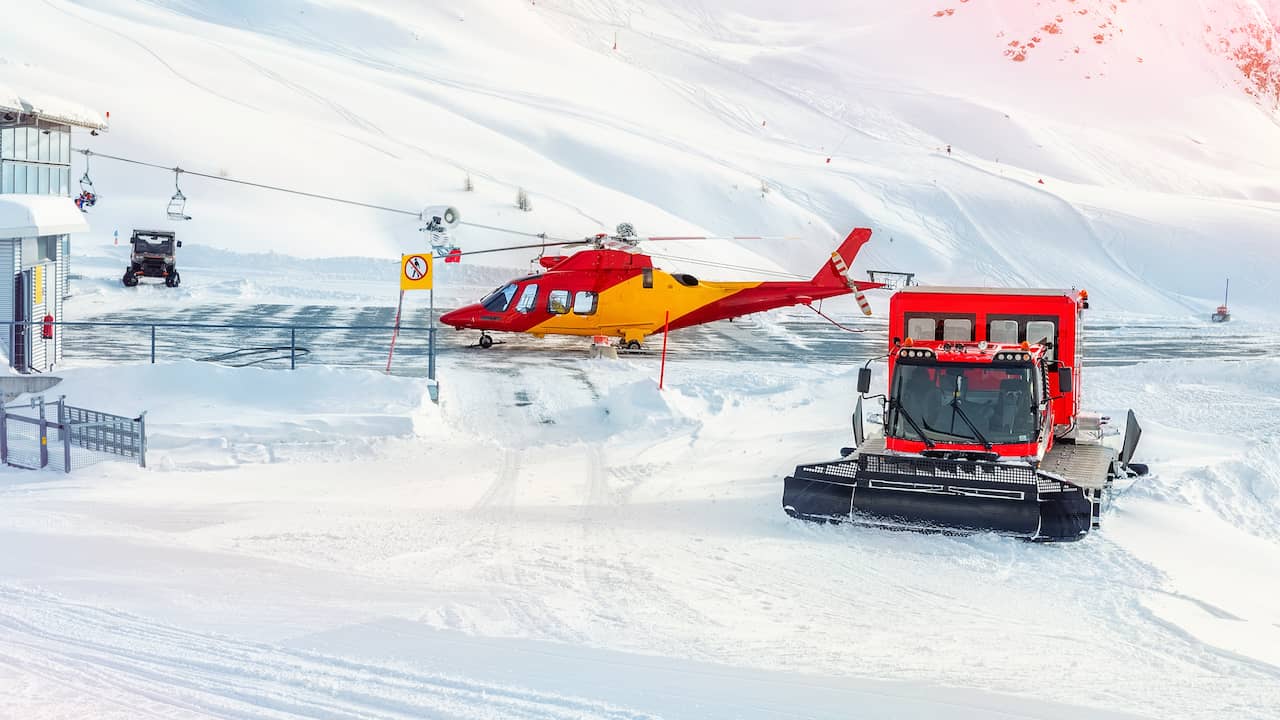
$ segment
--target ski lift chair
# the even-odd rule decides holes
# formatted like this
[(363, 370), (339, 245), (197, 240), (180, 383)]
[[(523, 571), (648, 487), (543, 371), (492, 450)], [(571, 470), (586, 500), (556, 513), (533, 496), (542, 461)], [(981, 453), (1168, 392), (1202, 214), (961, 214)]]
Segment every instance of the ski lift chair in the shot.
[(81, 193), (76, 197), (74, 201), (78, 209), (87, 213), (87, 209), (94, 206), (97, 200), (97, 194), (89, 173), (89, 157), (86, 153), (85, 162), (85, 171), (79, 182)]
[(175, 169), (175, 192), (169, 201), (167, 208), (167, 215), (170, 220), (181, 221), (192, 220), (191, 216), (185, 214), (185, 206), (187, 199), (180, 189), (178, 182), (178, 178), (181, 173), (181, 169)]

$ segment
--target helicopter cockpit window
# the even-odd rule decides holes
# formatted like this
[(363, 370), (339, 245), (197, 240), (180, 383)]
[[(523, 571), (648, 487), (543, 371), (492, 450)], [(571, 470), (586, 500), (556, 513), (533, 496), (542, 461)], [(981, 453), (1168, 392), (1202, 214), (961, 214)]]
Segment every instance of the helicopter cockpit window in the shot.
[(517, 312), (526, 313), (532, 312), (535, 306), (539, 287), (537, 283), (529, 283), (524, 289), (517, 304), (516, 309)]
[(573, 308), (573, 312), (578, 315), (592, 315), (596, 313), (598, 302), (598, 293), (587, 291), (579, 291), (575, 297)]
[(514, 284), (509, 284), (494, 291), (484, 298), (481, 302), (482, 307), (486, 310), (492, 312), (502, 312), (507, 309), (515, 295), (517, 286)]
[(563, 290), (554, 290), (549, 293), (548, 306), (548, 312), (555, 314), (562, 315), (569, 313), (569, 305), (570, 295), (569, 291)]

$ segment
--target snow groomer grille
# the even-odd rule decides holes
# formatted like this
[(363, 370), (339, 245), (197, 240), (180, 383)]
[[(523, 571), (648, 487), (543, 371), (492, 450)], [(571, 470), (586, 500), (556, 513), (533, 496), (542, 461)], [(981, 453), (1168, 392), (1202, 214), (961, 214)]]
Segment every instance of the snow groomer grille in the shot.
[(854, 480), (858, 474), (858, 465), (852, 460), (841, 460), (839, 461), (799, 466), (797, 470), (797, 475), (812, 476), (812, 475), (827, 476), (840, 480)]
[(1029, 485), (1038, 485), (1039, 477), (1031, 466), (978, 461), (960, 461), (943, 459), (864, 454), (857, 457), (858, 475), (869, 479), (901, 479), (905, 477), (946, 481), (1024, 484)]

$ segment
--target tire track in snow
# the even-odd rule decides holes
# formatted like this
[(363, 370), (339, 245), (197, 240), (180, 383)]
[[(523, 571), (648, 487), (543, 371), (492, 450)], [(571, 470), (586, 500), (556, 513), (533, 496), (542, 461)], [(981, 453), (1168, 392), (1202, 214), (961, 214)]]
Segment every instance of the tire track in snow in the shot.
[(521, 465), (520, 452), (509, 448), (503, 452), (503, 458), (494, 479), (488, 487), (472, 507), (472, 511), (485, 515), (494, 514), (495, 509), (500, 514), (505, 508), (508, 512), (514, 505), (516, 487)]
[[(357, 129), (388, 139), (387, 135), (380, 127), (331, 99), (295, 81), (290, 80), (267, 67), (223, 45), (213, 43), (215, 47), (221, 49), (273, 82), (306, 98), (332, 111), (346, 122)], [(366, 141), (351, 136), (344, 133), (337, 133), (342, 137), (394, 159), (402, 159), (400, 156)]]
[(139, 40), (126, 34), (96, 22), (89, 20), (82, 16), (53, 4), (50, 0), (41, 0), (50, 8), (76, 19), (81, 22), (117, 36), (135, 45), (149, 55), (177, 78), (197, 89), (238, 106), (261, 113), (266, 112), (259, 108), (205, 86), (179, 71), (159, 54)]
[[(498, 587), (494, 591), (495, 601), (511, 625), (509, 631), (533, 637), (543, 637), (566, 642), (581, 642), (584, 638), (540, 596), (530, 590), (542, 586), (541, 580), (526, 562), (530, 548), (523, 542), (522, 521), (518, 514), (518, 500), (522, 468), (526, 451), (519, 447), (502, 448), (502, 460), (497, 467), (494, 478), (472, 506), (470, 512), (483, 527), (478, 542), (471, 543), (479, 550), (479, 556), (464, 556), (462, 560), (492, 564), (492, 578)], [(535, 395), (525, 395), (528, 399), (515, 401), (519, 419), (512, 419), (510, 425), (540, 426), (541, 409)], [(512, 378), (511, 387), (525, 385), (522, 372), (517, 369), (507, 373)], [(511, 398), (504, 395), (495, 407), (511, 406)]]
[(0, 647), (0, 663), (68, 689), (75, 697), (94, 696), (111, 705), (122, 705), (153, 717), (269, 718), (275, 720), (302, 718), (392, 720), (427, 717), (454, 718), (534, 718), (548, 720), (590, 718), (629, 720), (650, 716), (590, 701), (421, 672), (402, 666), (382, 665), (175, 628), (119, 612), (69, 602), (41, 593), (0, 585), (0, 629), (7, 640)]

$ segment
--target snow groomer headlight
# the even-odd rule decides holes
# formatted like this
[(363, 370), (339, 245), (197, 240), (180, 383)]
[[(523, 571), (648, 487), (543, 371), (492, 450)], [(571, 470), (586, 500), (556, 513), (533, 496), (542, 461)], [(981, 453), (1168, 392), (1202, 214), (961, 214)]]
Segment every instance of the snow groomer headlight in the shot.
[(1030, 354), (1021, 352), (1000, 352), (995, 355), (994, 360), (998, 362), (1030, 362), (1031, 358)]

